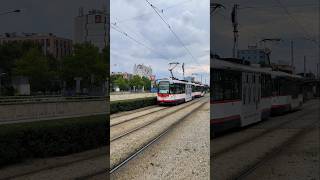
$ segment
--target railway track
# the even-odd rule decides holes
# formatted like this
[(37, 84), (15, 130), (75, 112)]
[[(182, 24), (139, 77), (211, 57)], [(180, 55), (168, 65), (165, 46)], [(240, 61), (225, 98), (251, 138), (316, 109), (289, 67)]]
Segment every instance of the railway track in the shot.
[[(307, 111), (299, 112), (291, 114), (275, 119), (269, 119), (272, 120), (280, 120), (282, 117), (282, 121), (272, 126), (257, 132), (253, 136), (251, 135), (234, 143), (218, 150), (210, 154), (211, 160), (213, 164), (211, 164), (212, 171), (218, 172), (220, 173), (213, 173), (212, 175), (214, 179), (244, 179), (252, 172), (270, 159), (278, 154), (281, 150), (300, 136), (307, 132), (315, 123), (319, 122), (318, 119), (314, 120), (315, 114), (311, 113), (316, 107)], [(234, 138), (243, 136), (251, 130), (253, 130), (248, 128), (234, 135), (231, 135), (227, 138)], [(224, 137), (220, 137), (222, 142)], [(299, 123), (303, 125), (294, 125)], [(214, 148), (214, 139), (212, 142)]]
[(142, 108), (141, 108), (134, 110), (122, 112), (118, 113), (112, 114), (110, 116), (111, 119), (115, 119), (117, 118), (126, 116), (134, 114), (148, 110), (158, 107), (159, 106), (155, 105), (153, 106), (149, 106)]
[[(114, 133), (114, 128), (110, 128), (110, 142), (112, 142), (136, 131), (163, 119), (168, 116), (176, 113), (184, 109), (185, 108), (189, 107), (198, 102), (202, 100), (201, 99), (197, 99), (188, 103), (177, 106), (170, 108), (163, 108), (159, 110), (155, 111), (133, 118), (126, 119), (125, 121), (121, 121), (110, 127), (113, 127), (118, 125), (122, 125), (122, 127), (117, 128), (120, 129), (120, 133), (117, 133), (117, 135), (113, 135)], [(161, 113), (156, 115), (150, 119), (146, 117), (157, 113), (161, 111), (163, 111)], [(131, 123), (131, 127), (133, 125), (130, 129), (130, 125), (124, 123)], [(143, 118), (141, 117), (145, 118), (144, 120), (140, 119)], [(146, 119), (148, 120), (146, 122), (145, 119)], [(132, 121), (136, 121), (137, 122), (132, 122)], [(140, 124), (138, 123), (143, 122)]]
[[(54, 171), (56, 169), (66, 168), (69, 166), (70, 166), (87, 161), (101, 157), (103, 157), (107, 158), (106, 153), (104, 152), (101, 152), (90, 155), (84, 157), (74, 158), (74, 160), (67, 161), (65, 162), (61, 162), (51, 165), (49, 165), (45, 167), (41, 167), (27, 171), (13, 174), (6, 176), (0, 176), (0, 180), (4, 180), (17, 179), (21, 178), (24, 179), (28, 179), (29, 177), (30, 176), (35, 175), (39, 173), (44, 172), (49, 170), (53, 170)], [(83, 177), (85, 177), (84, 175)], [(106, 173), (106, 170), (105, 171)]]
[[(280, 128), (293, 121), (297, 121), (298, 120), (306, 115), (307, 115), (311, 112), (302, 112), (297, 115), (295, 114), (287, 114), (293, 116), (288, 120), (286, 120), (278, 124), (273, 125), (273, 126), (263, 130), (260, 132), (252, 136), (250, 136), (240, 141), (226, 147), (216, 152), (214, 152), (209, 156), (212, 158), (217, 157), (223, 154), (225, 154), (237, 147), (249, 143), (254, 140), (273, 132), (274, 131)], [(287, 119), (289, 118), (286, 116), (281, 117)], [(266, 121), (268, 121), (267, 119)]]
[(111, 127), (125, 123), (135, 119), (147, 116), (164, 110), (168, 108), (169, 107), (155, 107), (142, 111), (140, 111), (136, 113), (128, 115), (126, 115), (114, 118), (112, 117), (111, 116), (112, 120), (110, 124), (110, 128)]
[(289, 138), (284, 142), (275, 148), (271, 151), (264, 157), (260, 160), (254, 163), (253, 163), (249, 166), (241, 171), (239, 174), (232, 178), (233, 179), (239, 180), (243, 180), (247, 177), (258, 168), (265, 164), (266, 163), (274, 157), (278, 155), (283, 149), (287, 147), (291, 144), (295, 142), (298, 138), (298, 137), (302, 136), (308, 132), (312, 128), (314, 128), (314, 125), (318, 124), (320, 122), (318, 120), (314, 120), (309, 126), (304, 128)]
[[(140, 154), (144, 151), (150, 146), (156, 142), (178, 124), (186, 118), (192, 113), (200, 108), (207, 103), (208, 98), (206, 97), (191, 102), (176, 109), (158, 118), (152, 120), (142, 126), (140, 126), (128, 132), (123, 135), (119, 136), (119, 138), (113, 138), (113, 141), (111, 143), (115, 144), (119, 140), (128, 143), (127, 140), (131, 139), (135, 139), (139, 137), (139, 135), (135, 138), (129, 138), (127, 137), (133, 134), (139, 130), (150, 131), (154, 131), (154, 128), (159, 130), (153, 136), (145, 137), (144, 136), (145, 140), (136, 146), (132, 147), (132, 151), (125, 154), (125, 158), (121, 158), (121, 160), (117, 161), (111, 162), (111, 168), (109, 171), (110, 175), (126, 164), (132, 159)], [(159, 127), (157, 128), (157, 123), (162, 120), (170, 122), (170, 125), (166, 122), (161, 122), (167, 124), (167, 126), (161, 128)], [(174, 121), (169, 121), (177, 114), (179, 114)], [(128, 138), (125, 140), (123, 140), (124, 137)], [(145, 134), (141, 131), (141, 135)], [(148, 127), (152, 125), (154, 127)], [(110, 146), (112, 149), (112, 144)], [(112, 152), (111, 157), (112, 159)]]

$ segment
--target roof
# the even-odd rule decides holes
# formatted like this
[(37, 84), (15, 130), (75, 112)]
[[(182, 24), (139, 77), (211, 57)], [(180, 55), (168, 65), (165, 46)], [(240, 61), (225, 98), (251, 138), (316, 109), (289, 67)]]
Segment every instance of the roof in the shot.
[(301, 76), (287, 73), (280, 71), (274, 71), (270, 68), (266, 68), (256, 67), (248, 65), (245, 65), (237, 63), (227, 61), (220, 59), (213, 58), (212, 60), (211, 58), (211, 65), (210, 63), (211, 68), (226, 69), (231, 69), (241, 71), (245, 71), (261, 73), (269, 74), (273, 76), (287, 77), (296, 78), (302, 78)]

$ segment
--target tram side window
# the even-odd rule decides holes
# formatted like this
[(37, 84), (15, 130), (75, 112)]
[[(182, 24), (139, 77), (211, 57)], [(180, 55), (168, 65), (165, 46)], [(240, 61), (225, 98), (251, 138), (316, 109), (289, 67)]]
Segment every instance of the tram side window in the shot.
[(223, 77), (222, 79), (223, 74), (222, 70), (215, 69), (212, 71), (213, 77), (212, 79), (211, 77), (212, 90), (212, 94), (213, 100), (223, 100)]
[(185, 93), (185, 86), (187, 85), (179, 83), (174, 83), (176, 84), (170, 84), (170, 93), (173, 94), (181, 94)]
[(241, 99), (241, 72), (223, 70), (219, 70), (215, 69), (213, 72), (213, 100), (226, 100)]
[(270, 97), (272, 94), (271, 90), (272, 88), (272, 84), (271, 77), (270, 75), (262, 74), (261, 79), (261, 96), (264, 97)]

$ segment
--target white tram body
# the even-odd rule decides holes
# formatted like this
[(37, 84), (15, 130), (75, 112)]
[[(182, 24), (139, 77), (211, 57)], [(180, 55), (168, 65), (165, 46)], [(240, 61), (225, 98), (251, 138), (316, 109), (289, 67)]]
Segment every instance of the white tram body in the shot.
[(276, 71), (274, 71), (270, 74), (272, 74), (273, 86), (272, 95), (273, 93), (272, 100), (272, 104), (271, 109), (274, 114), (276, 114), (284, 112), (298, 109), (302, 107), (303, 99), (301, 80), (302, 78), (299, 76), (282, 72)]
[[(211, 59), (211, 96), (210, 123), (214, 132), (217, 133), (233, 128), (246, 126), (268, 118), (273, 111), (278, 110), (282, 112), (301, 107), (302, 103), (302, 95), (298, 89), (299, 76), (277, 71), (272, 71), (271, 68), (263, 68), (246, 65), (240, 62), (242, 60), (234, 59), (215, 59)], [(287, 89), (286, 93), (281, 93), (285, 87), (281, 83), (282, 80), (289, 82), (290, 87), (294, 88), (294, 93), (291, 92), (292, 89)], [(279, 82), (277, 87), (273, 84)], [(287, 106), (290, 108), (281, 108)], [(237, 60), (238, 62), (232, 62)]]
[(192, 100), (192, 83), (184, 81), (173, 79), (163, 79), (158, 81), (159, 89), (157, 95), (157, 100), (159, 104), (177, 104), (190, 101)]
[(198, 98), (204, 96), (202, 95), (203, 93), (203, 88), (204, 86), (200, 84), (194, 83), (192, 83), (192, 98), (195, 99), (193, 98)]

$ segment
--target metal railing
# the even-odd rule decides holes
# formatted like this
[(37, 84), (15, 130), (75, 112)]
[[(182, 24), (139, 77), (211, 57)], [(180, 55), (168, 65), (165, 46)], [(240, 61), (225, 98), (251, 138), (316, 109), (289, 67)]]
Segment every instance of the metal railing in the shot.
[(66, 96), (68, 97), (60, 96), (15, 96), (7, 97), (9, 96), (5, 97), (0, 97), (0, 105), (3, 104), (14, 104), (33, 103), (39, 103), (58, 102), (62, 102), (81, 101), (103, 101), (108, 99), (108, 97), (106, 96)]

